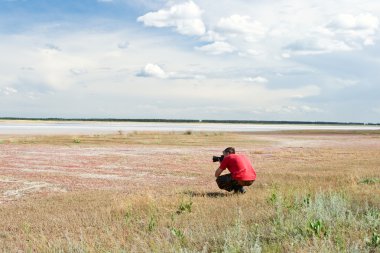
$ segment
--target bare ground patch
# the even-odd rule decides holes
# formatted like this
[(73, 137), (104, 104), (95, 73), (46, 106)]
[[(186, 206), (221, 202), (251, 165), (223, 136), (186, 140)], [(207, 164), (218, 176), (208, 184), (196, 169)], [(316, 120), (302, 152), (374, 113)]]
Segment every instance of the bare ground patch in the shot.
[(129, 192), (150, 188), (157, 188), (158, 192), (161, 185), (187, 184), (195, 182), (195, 177), (202, 176), (204, 169), (210, 173), (211, 165), (209, 156), (210, 152), (197, 152), (205, 154), (195, 163), (190, 163), (190, 153), (194, 153), (190, 148), (146, 147), (111, 146), (103, 147), (92, 147), (45, 145), (40, 144), (32, 145), (13, 145), (5, 144), (0, 146), (1, 150), (0, 157), (1, 161), (0, 168), (0, 201), (4, 202), (27, 196), (37, 192), (50, 191), (56, 191), (56, 189), (64, 189), (70, 191), (74, 191), (94, 189), (112, 189)]
[(359, 177), (360, 166), (365, 163), (375, 170), (378, 163), (373, 157), (379, 156), (380, 142), (380, 135), (336, 134), (268, 134), (245, 133), (241, 134), (206, 134), (190, 135), (147, 133), (130, 136), (103, 136), (99, 137), (87, 136), (79, 137), (87, 143), (76, 144), (72, 142), (73, 136), (30, 137), (17, 137), (16, 142), (9, 135), (2, 138), (14, 142), (7, 141), (0, 145), (0, 202), (4, 203), (46, 192), (97, 190), (115, 190), (123, 192), (172, 192), (177, 189), (193, 187), (202, 189), (206, 188), (218, 191), (214, 183), (213, 173), (217, 165), (211, 162), (212, 155), (218, 155), (224, 147), (235, 146), (239, 152), (247, 153), (253, 162), (260, 179), (257, 184), (267, 185), (280, 178), (286, 179), (290, 175), (306, 176), (311, 174), (327, 178), (331, 173), (338, 174), (350, 170), (353, 177)]

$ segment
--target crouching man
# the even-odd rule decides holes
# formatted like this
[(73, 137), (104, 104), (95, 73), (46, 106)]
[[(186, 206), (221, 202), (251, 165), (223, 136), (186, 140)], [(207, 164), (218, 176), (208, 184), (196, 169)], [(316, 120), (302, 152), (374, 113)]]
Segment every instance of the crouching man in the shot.
[[(245, 193), (246, 191), (243, 186), (248, 186), (252, 185), (256, 178), (256, 173), (249, 159), (245, 155), (239, 154), (235, 154), (235, 149), (232, 147), (227, 147), (223, 152), (223, 158), (220, 162), (220, 166), (215, 172), (216, 181), (219, 188), (225, 190), (229, 192), (233, 191), (236, 193)], [(228, 169), (230, 173), (229, 174), (221, 175), (221, 173), (226, 169)]]

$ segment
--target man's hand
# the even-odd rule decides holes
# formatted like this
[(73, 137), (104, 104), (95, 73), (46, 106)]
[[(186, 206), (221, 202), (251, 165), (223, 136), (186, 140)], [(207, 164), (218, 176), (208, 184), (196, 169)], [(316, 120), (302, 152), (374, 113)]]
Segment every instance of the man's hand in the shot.
[(219, 177), (220, 175), (223, 171), (222, 169), (218, 168), (215, 172), (215, 177)]

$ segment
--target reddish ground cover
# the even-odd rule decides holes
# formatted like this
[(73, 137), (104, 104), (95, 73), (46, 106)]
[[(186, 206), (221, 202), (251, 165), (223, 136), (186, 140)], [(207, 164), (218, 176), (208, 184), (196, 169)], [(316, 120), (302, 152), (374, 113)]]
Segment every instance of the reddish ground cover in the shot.
[(105, 147), (93, 146), (64, 146), (37, 144), (14, 145), (10, 144), (2, 144), (0, 152), (0, 202), (4, 202), (17, 199), (32, 194), (56, 191), (66, 191), (100, 189), (109, 189), (127, 191), (145, 190), (150, 189), (159, 191), (160, 186), (165, 185), (166, 190), (169, 185), (201, 184), (205, 180), (210, 180), (210, 175), (203, 177), (204, 170), (209, 170), (213, 167), (208, 155), (215, 151), (209, 150), (197, 160), (189, 163), (192, 150), (188, 148), (147, 147), (141, 146), (109, 146)]
[[(0, 203), (6, 203), (33, 196), (55, 192), (60, 192), (103, 189), (127, 192), (143, 192), (150, 191), (166, 193), (180, 189), (192, 188), (205, 189), (215, 191), (220, 190), (215, 186), (213, 174), (217, 166), (211, 162), (212, 155), (219, 155), (223, 147), (235, 140), (233, 144), (238, 150), (248, 154), (254, 163), (256, 169), (263, 180), (254, 184), (272, 180), (274, 175), (286, 177), (289, 173), (297, 173), (301, 175), (312, 173), (322, 173), (322, 170), (316, 171), (314, 167), (318, 166), (324, 169), (327, 176), (339, 172), (338, 167), (353, 169), (358, 168), (370, 157), (369, 171), (376, 170), (378, 163), (377, 157), (380, 149), (380, 135), (344, 134), (267, 134), (237, 136), (224, 135), (213, 137), (208, 135), (202, 136), (170, 135), (169, 145), (153, 144), (155, 140), (144, 140), (145, 144), (96, 143), (85, 144), (65, 143), (54, 144), (46, 143), (15, 142), (7, 141), (0, 143)], [(206, 141), (221, 139), (221, 143), (210, 143)], [(178, 139), (178, 145), (173, 145), (172, 141)], [(197, 137), (200, 142), (195, 143)], [(180, 140), (189, 142), (184, 144)], [(342, 164), (336, 166), (337, 161)], [(265, 173), (269, 177), (262, 177)], [(198, 143), (208, 143), (203, 145)], [(346, 160), (348, 165), (344, 164)]]

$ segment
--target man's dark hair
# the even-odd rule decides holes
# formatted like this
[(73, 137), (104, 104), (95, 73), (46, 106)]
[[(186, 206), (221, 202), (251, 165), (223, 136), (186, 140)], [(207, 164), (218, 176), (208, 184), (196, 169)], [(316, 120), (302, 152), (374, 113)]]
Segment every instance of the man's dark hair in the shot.
[(226, 148), (223, 152), (231, 154), (235, 154), (235, 148), (231, 147), (227, 147), (229, 148)]

